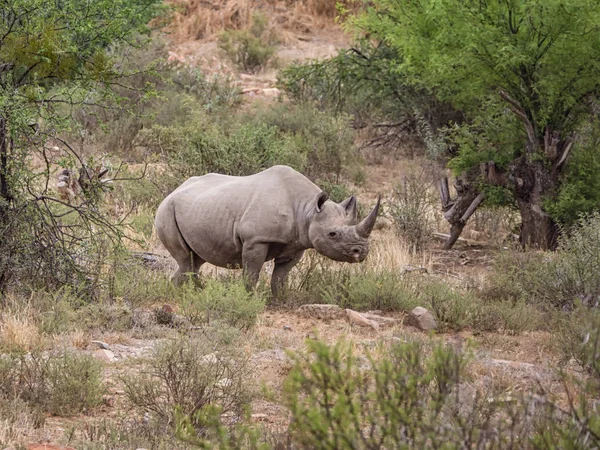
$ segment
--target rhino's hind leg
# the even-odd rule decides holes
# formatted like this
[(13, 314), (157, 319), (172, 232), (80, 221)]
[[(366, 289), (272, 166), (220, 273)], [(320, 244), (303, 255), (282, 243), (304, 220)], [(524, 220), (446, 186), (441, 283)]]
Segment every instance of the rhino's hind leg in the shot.
[(299, 262), (305, 252), (301, 251), (291, 257), (282, 259), (278, 258), (275, 259), (275, 264), (271, 280), (271, 290), (274, 297), (277, 298), (284, 288), (289, 273), (294, 266)]
[(195, 254), (192, 251), (187, 258), (182, 258), (177, 261), (179, 267), (177, 271), (172, 278), (172, 282), (177, 286), (179, 286), (186, 282), (191, 276), (193, 281), (198, 285), (200, 285), (200, 280), (198, 272), (200, 268), (205, 262), (205, 261)]

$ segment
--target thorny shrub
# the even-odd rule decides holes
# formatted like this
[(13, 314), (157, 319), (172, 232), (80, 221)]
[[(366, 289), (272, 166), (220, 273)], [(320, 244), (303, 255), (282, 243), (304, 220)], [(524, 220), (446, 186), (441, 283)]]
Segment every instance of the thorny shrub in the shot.
[(91, 409), (101, 402), (104, 389), (101, 377), (101, 364), (91, 356), (64, 350), (43, 355), (40, 351), (28, 354), (6, 354), (0, 356), (0, 395), (17, 397), (21, 399), (33, 407), (37, 407), (48, 413), (63, 416), (72, 416)]
[(239, 338), (233, 329), (222, 329), (208, 328), (204, 329), (201, 335), (193, 338), (183, 336), (155, 347), (151, 356), (146, 362), (140, 374), (123, 377), (126, 395), (131, 403), (138, 409), (151, 414), (155, 420), (174, 426), (176, 408), (183, 414), (191, 416), (207, 405), (219, 406), (224, 413), (241, 414), (251, 398), (251, 391), (247, 383), (250, 379), (250, 367), (248, 357), (238, 348)]
[(394, 196), (388, 201), (388, 213), (394, 223), (396, 231), (400, 237), (406, 241), (415, 253), (422, 251), (427, 243), (431, 240), (435, 225), (434, 221), (433, 212), (435, 201), (430, 191), (431, 183), (426, 182), (423, 174), (419, 175), (411, 175), (405, 176), (402, 182), (395, 187)]

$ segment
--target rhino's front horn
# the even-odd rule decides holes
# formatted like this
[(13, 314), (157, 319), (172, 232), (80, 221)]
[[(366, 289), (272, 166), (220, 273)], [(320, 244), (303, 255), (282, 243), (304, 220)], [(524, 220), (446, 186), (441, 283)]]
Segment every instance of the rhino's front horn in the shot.
[(368, 238), (370, 235), (375, 224), (375, 223), (380, 205), (381, 195), (379, 195), (375, 206), (368, 216), (363, 219), (356, 227), (356, 232), (357, 230), (358, 235), (364, 238)]

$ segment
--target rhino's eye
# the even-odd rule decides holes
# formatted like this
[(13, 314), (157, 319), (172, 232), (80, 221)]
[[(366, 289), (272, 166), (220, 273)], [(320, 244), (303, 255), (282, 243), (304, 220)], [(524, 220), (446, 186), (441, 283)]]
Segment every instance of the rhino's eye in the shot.
[(330, 232), (328, 234), (330, 238), (335, 238), (337, 237), (337, 233), (334, 231)]

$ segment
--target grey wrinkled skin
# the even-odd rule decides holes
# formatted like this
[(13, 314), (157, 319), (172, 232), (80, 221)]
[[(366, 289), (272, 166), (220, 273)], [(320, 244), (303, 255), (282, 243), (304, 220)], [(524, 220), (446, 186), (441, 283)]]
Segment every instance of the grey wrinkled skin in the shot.
[(364, 261), (369, 251), (368, 238), (373, 228), (379, 207), (380, 199), (368, 216), (358, 224), (356, 197), (352, 196), (339, 204), (329, 200), (327, 195), (306, 177), (287, 166), (275, 166), (253, 175), (241, 177), (212, 174), (190, 178), (166, 198), (159, 207), (156, 215), (155, 226), (159, 239), (180, 266), (172, 279), (174, 283), (181, 284), (189, 273), (196, 277), (199, 269), (205, 262), (224, 268), (243, 268), (247, 287), (255, 287), (261, 268), (265, 262), (274, 259), (275, 265), (270, 283), (274, 296), (285, 283), (288, 274), (301, 258), (304, 250), (312, 248), (333, 260), (352, 263)]

